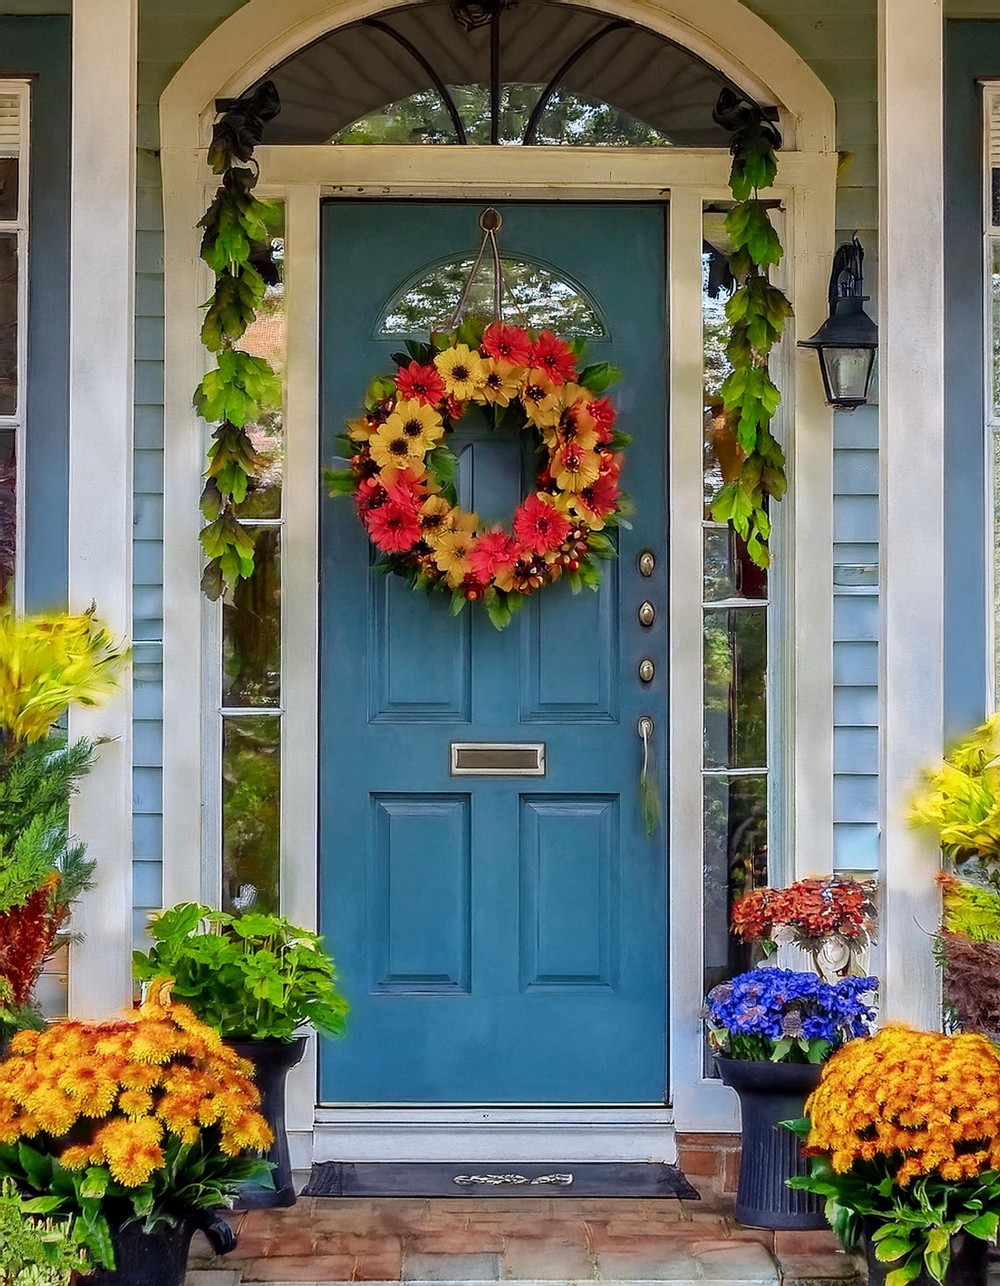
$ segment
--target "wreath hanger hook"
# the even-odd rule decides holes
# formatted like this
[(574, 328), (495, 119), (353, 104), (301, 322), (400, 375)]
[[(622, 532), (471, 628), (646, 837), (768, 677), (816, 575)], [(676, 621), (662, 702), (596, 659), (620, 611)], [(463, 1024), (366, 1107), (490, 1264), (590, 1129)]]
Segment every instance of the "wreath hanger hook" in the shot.
[(471, 289), (488, 245), (491, 255), (493, 283), (493, 315), (495, 320), (503, 322), (503, 297), (505, 293), (513, 304), (522, 322), (526, 324), (526, 318), (506, 279), (502, 265), (497, 235), (503, 224), (503, 216), (492, 206), (481, 211), (477, 221), (483, 233), (480, 245), (449, 323), (450, 330), (457, 328), (462, 319), (469, 301)]

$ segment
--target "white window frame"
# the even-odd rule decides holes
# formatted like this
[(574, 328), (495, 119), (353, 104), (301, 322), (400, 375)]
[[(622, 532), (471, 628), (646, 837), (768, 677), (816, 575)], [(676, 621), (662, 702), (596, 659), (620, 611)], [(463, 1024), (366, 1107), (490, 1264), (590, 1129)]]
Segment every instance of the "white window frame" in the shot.
[[(702, 670), (702, 397), (701, 342), (703, 205), (728, 199), (729, 156), (724, 150), (442, 147), (289, 147), (260, 147), (261, 191), (286, 202), (285, 290), (289, 339), (285, 423), (285, 511), (283, 704), (282, 902), (288, 916), (314, 925), (317, 911), (317, 613), (319, 303), (317, 281), (320, 199), (326, 196), (506, 199), (669, 200), (669, 540), (670, 692), (669, 764), (671, 1086), (674, 1118), (685, 1131), (734, 1128), (733, 1096), (703, 1074), (698, 1014), (703, 986), (700, 909), (702, 904), (701, 712)], [(380, 8), (370, 0), (341, 5), (335, 15), (317, 0), (290, 0), (281, 22), (252, 0), (203, 45), (166, 93), (161, 111), (165, 214), (166, 312), (165, 561), (164, 720), (164, 901), (168, 903), (209, 893), (204, 874), (218, 866), (217, 838), (203, 860), (201, 816), (213, 810), (219, 777), (201, 738), (205, 651), (219, 608), (200, 599), (199, 494), (204, 430), (190, 409), (190, 393), (205, 366), (196, 331), (203, 292), (195, 228), (211, 190), (204, 162), (214, 97), (234, 93), (322, 31)], [(780, 613), (772, 612), (772, 629), (783, 633), (783, 775), (790, 784), (785, 841), (797, 876), (832, 855), (832, 421), (812, 355), (794, 352), (795, 326), (785, 342), (789, 497), (780, 505), (787, 538)], [(777, 35), (733, 0), (707, 7), (689, 0), (651, 6), (621, 0), (616, 11), (689, 46), (753, 92), (770, 94), (789, 108), (776, 195), (785, 207), (786, 288), (795, 302), (797, 334), (809, 334), (826, 314), (826, 286), (833, 247), (836, 162), (832, 98)], [(746, 63), (788, 73), (786, 97), (757, 81)], [(297, 1128), (305, 1129), (307, 1083), (298, 1091)], [(253, 18), (265, 24), (271, 36), (247, 28)]]
[(16, 521), (14, 575), (15, 588), (14, 603), (16, 610), (21, 611), (24, 606), (24, 571), (25, 549), (24, 529), (26, 438), (28, 297), (29, 266), (30, 138), (31, 82), (23, 78), (0, 79), (0, 93), (19, 98), (18, 181), (18, 207), (14, 221), (0, 221), (0, 233), (14, 233), (17, 237), (18, 283), (17, 318), (17, 404), (13, 415), (0, 415), (0, 429), (15, 430), (15, 491)]

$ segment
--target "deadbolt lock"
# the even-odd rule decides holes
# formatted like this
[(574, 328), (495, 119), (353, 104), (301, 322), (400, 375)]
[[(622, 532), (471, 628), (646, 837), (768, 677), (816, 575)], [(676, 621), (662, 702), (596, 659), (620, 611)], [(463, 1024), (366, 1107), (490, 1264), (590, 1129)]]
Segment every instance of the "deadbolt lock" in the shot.
[(654, 622), (656, 613), (654, 605), (651, 601), (645, 600), (640, 604), (637, 614), (640, 625), (647, 627), (651, 626)]

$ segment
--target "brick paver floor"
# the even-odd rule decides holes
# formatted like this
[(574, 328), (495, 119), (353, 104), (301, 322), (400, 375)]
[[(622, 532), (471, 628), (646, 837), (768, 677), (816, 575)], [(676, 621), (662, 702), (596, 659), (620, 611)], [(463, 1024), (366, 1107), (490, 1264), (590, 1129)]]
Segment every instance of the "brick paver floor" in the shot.
[(192, 1245), (190, 1286), (238, 1286), (242, 1283), (290, 1283), (403, 1282), (416, 1286), (421, 1283), (552, 1282), (659, 1283), (742, 1286), (858, 1286), (858, 1265), (838, 1249), (832, 1233), (776, 1233), (742, 1227), (733, 1220), (729, 1201), (714, 1196), (705, 1201), (592, 1199), (365, 1199), (303, 1198), (291, 1209), (233, 1214), (241, 1244), (233, 1254), (215, 1260), (201, 1237)]

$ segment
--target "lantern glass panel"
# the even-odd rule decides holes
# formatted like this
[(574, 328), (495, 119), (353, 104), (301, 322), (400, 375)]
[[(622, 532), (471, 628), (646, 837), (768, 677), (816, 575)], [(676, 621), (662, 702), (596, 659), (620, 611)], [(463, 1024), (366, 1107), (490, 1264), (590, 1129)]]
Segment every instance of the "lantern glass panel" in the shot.
[(866, 347), (849, 348), (833, 347), (822, 347), (821, 352), (823, 370), (829, 401), (836, 402), (859, 404), (866, 401), (876, 350)]

